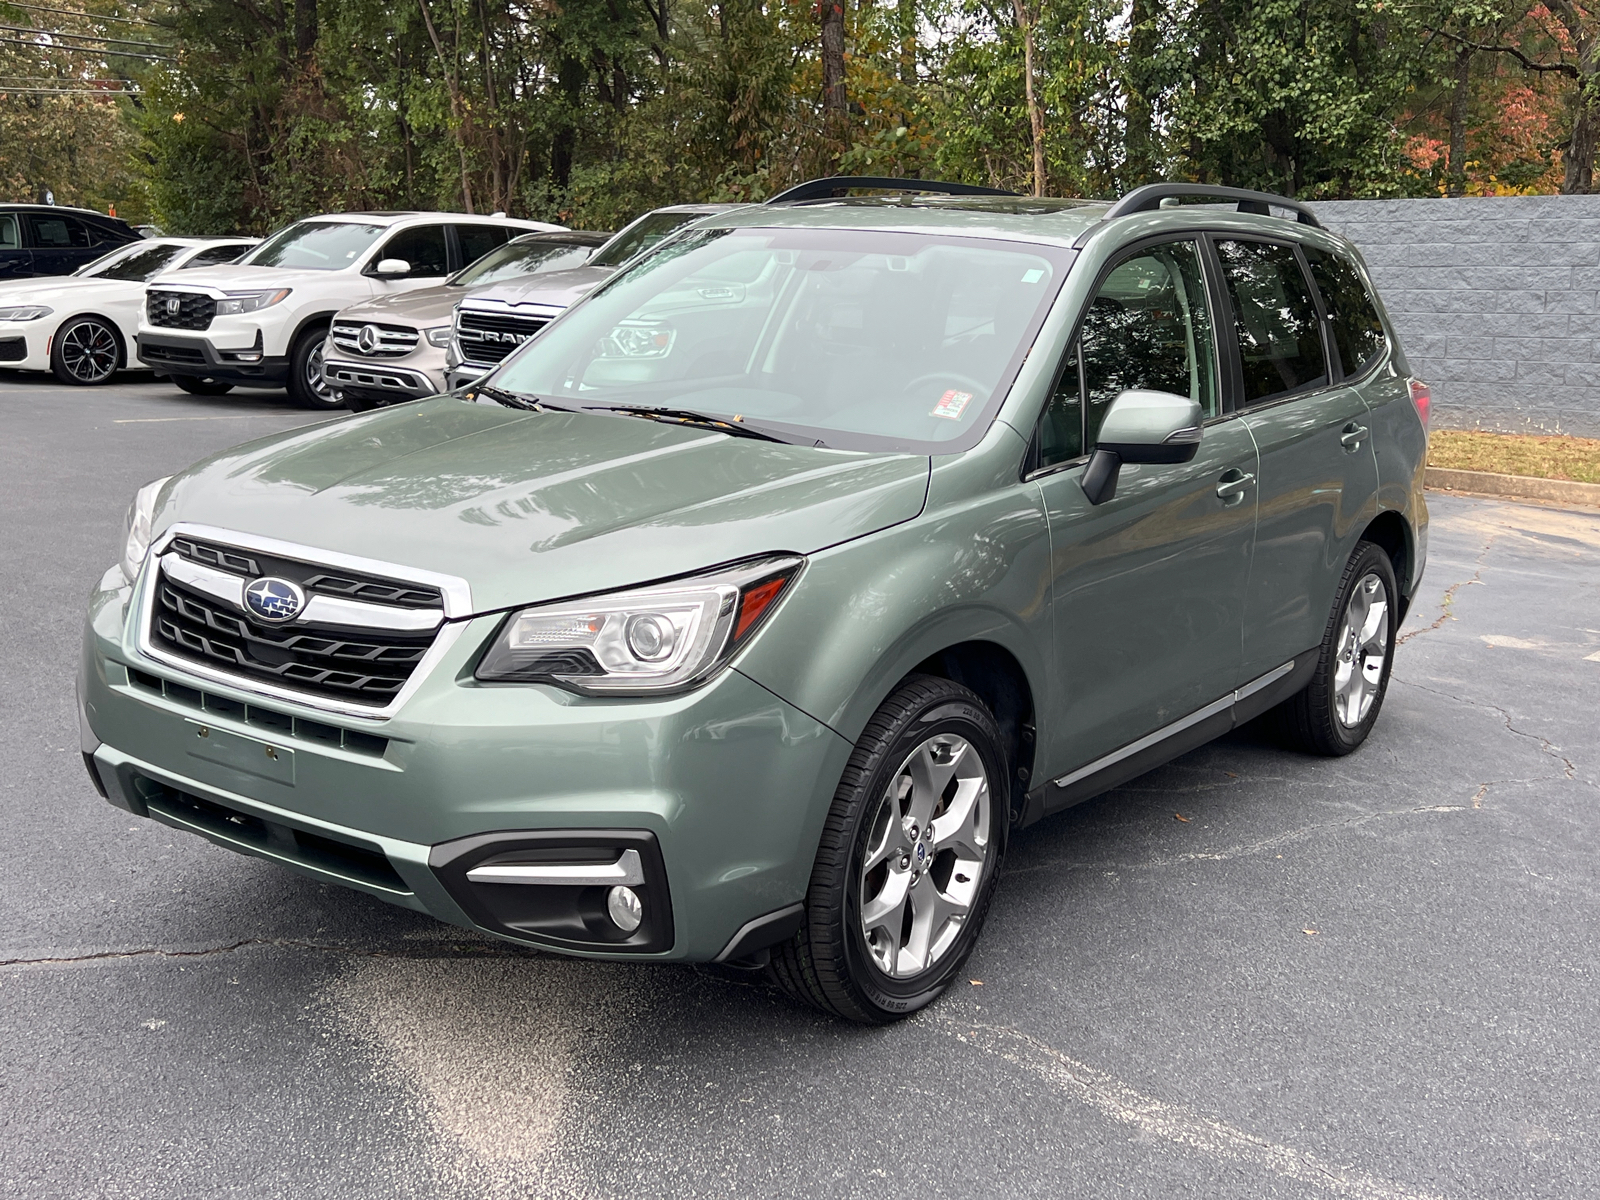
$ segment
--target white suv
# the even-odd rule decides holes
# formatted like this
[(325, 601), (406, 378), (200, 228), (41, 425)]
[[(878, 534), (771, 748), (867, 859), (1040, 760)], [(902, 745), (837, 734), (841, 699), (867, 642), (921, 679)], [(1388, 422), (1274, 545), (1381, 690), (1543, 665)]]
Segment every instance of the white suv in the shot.
[(341, 400), (323, 381), (322, 352), (329, 324), (336, 311), (365, 300), (432, 285), (511, 238), (528, 232), (560, 230), (561, 226), (532, 221), (442, 213), (376, 212), (324, 215), (300, 221), (278, 232), (237, 263), (158, 280), (148, 288), (137, 337), (137, 356), (147, 365), (170, 376), (181, 389), (195, 394), (218, 395), (235, 387), (286, 388), (295, 400), (314, 407), (337, 407)]

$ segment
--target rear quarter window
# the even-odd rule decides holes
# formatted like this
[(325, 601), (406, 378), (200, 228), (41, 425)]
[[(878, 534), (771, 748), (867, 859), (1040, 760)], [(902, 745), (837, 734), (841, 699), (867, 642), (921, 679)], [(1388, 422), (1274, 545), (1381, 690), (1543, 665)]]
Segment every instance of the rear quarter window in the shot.
[(1330, 325), (1346, 376), (1360, 375), (1382, 354), (1386, 345), (1386, 335), (1374, 301), (1361, 276), (1352, 263), (1341, 257), (1313, 247), (1305, 247), (1305, 252), (1329, 317)]

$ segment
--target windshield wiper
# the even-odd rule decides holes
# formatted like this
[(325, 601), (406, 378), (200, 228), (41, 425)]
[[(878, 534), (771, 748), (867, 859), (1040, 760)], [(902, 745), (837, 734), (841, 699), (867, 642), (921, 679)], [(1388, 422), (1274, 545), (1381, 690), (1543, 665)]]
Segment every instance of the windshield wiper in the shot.
[(735, 436), (786, 444), (790, 444), (787, 439), (751, 427), (742, 422), (718, 418), (691, 410), (649, 406), (595, 405), (586, 406), (588, 410), (614, 413), (709, 429)]
[(471, 385), (470, 390), (477, 396), (483, 396), (506, 407), (538, 412), (539, 411), (571, 412), (576, 410), (551, 404), (536, 396), (511, 392), (493, 385), (483, 384)]

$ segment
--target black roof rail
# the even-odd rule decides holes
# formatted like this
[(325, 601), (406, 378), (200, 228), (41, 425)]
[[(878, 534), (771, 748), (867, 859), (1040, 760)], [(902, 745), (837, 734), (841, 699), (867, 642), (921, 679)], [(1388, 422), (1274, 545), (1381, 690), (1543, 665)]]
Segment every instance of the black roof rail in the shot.
[(792, 187), (768, 199), (765, 204), (793, 203), (832, 198), (835, 192), (852, 188), (869, 188), (906, 191), (916, 191), (956, 196), (1017, 196), (1014, 192), (966, 184), (924, 180), (878, 177), (835, 176), (811, 180)]
[(1182, 183), (1155, 183), (1138, 187), (1114, 203), (1104, 216), (1106, 220), (1137, 213), (1156, 210), (1169, 198), (1189, 197), (1236, 201), (1238, 212), (1256, 215), (1270, 215), (1269, 205), (1294, 212), (1299, 223), (1321, 228), (1321, 223), (1310, 209), (1300, 202), (1278, 195), (1246, 189), (1214, 185)]

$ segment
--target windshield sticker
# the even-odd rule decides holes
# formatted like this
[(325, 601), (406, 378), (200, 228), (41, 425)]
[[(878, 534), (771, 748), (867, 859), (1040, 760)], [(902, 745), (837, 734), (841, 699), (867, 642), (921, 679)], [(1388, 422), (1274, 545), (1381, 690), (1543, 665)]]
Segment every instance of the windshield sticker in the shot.
[(1024, 284), (1033, 284), (1039, 282), (1045, 275), (1044, 271), (1040, 269), (1030, 269), (1024, 272), (1021, 282)]
[(971, 393), (947, 389), (930, 413), (930, 416), (954, 420), (958, 420), (973, 397)]

